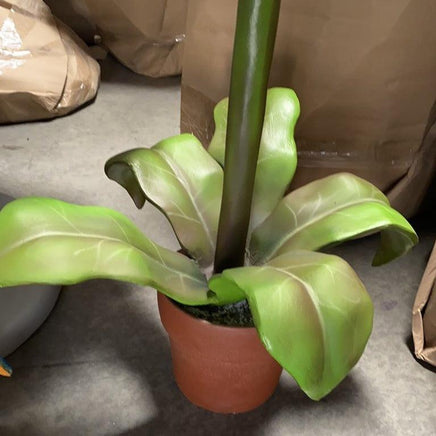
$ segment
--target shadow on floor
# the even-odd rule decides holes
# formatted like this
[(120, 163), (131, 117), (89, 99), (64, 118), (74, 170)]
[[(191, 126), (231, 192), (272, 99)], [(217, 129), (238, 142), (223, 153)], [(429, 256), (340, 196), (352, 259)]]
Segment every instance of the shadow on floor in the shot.
[[(245, 435), (264, 434), (265, 428), (274, 418), (286, 411), (286, 419), (290, 422), (303, 414), (316, 414), (316, 411), (330, 403), (335, 403), (336, 407), (346, 406), (347, 407), (357, 406), (362, 399), (358, 394), (359, 386), (354, 382), (352, 377), (348, 377), (337, 390), (326, 399), (318, 403), (312, 401), (295, 387), (279, 386), (269, 401), (254, 411), (239, 415), (221, 415), (206, 411), (191, 405), (173, 385), (169, 391), (153, 390), (154, 399), (158, 408), (158, 414), (150, 421), (134, 429), (121, 433), (129, 436), (150, 434), (151, 435), (201, 435), (209, 433), (215, 435)], [(166, 371), (162, 376), (171, 377), (170, 371)], [(149, 375), (145, 375), (153, 388), (153, 383)]]
[(414, 336), (410, 335), (405, 338), (405, 343), (415, 361), (424, 368), (434, 373), (436, 373), (436, 367), (433, 366), (426, 362), (422, 360), (418, 359), (414, 353), (414, 344), (413, 337)]
[(112, 55), (108, 53), (107, 57), (99, 62), (101, 67), (101, 82), (108, 83), (115, 83), (130, 86), (160, 88), (180, 86), (181, 77), (180, 75), (160, 78), (154, 78), (138, 74), (130, 70), (115, 59)]
[[(354, 378), (350, 376), (331, 394), (325, 399), (318, 403), (311, 400), (294, 384), (287, 386), (288, 383), (282, 381), (276, 392), (268, 402), (255, 411), (240, 415), (220, 415), (203, 410), (191, 404), (178, 389), (172, 375), (170, 351), (166, 335), (134, 306), (130, 306), (129, 312), (125, 314), (137, 331), (147, 332), (142, 339), (142, 352), (137, 356), (126, 359), (124, 363), (129, 369), (140, 377), (151, 394), (157, 413), (152, 419), (141, 425), (121, 434), (128, 435), (163, 435), (232, 434), (256, 434), (277, 415), (286, 410), (287, 418), (291, 420), (293, 416), (297, 417), (303, 413), (310, 415), (321, 408), (329, 407), (333, 404), (339, 408), (358, 408), (365, 400), (364, 395)], [(122, 292), (122, 289), (116, 290), (122, 284), (111, 284), (115, 292)]]
[[(1, 435), (30, 434), (56, 434), (58, 422), (62, 422), (61, 430), (71, 434), (85, 428), (83, 412), (75, 412), (74, 404), (68, 403), (68, 418), (64, 416), (65, 411), (48, 408), (39, 409), (40, 416), (36, 422), (21, 413), (8, 423), (8, 415), (14, 410), (25, 409), (33, 402), (54, 400), (47, 397), (47, 393), (60, 388), (58, 395), (59, 400), (74, 394), (79, 402), (86, 405), (85, 409), (98, 417), (92, 422), (104, 422), (103, 415), (108, 412), (98, 409), (108, 407), (104, 396), (122, 389), (122, 385), (109, 388), (98, 383), (111, 384), (110, 373), (102, 375), (103, 382), (90, 380), (87, 368), (94, 364), (90, 356), (94, 356), (95, 361), (109, 360), (127, 374), (134, 374), (134, 379), (139, 381), (139, 387), (150, 394), (150, 409), (155, 412), (150, 420), (150, 411), (144, 410), (144, 422), (137, 427), (126, 431), (123, 423), (110, 434), (147, 435), (250, 434), (258, 434), (279, 415), (284, 412), (288, 420), (297, 419), (303, 415), (309, 419), (324, 409), (324, 413), (334, 405), (336, 409), (359, 411), (367, 400), (365, 392), (352, 375), (325, 399), (317, 403), (307, 398), (290, 379), (285, 378), (270, 400), (255, 411), (240, 415), (220, 415), (205, 411), (191, 404), (179, 391), (173, 379), (168, 341), (162, 328), (155, 321), (155, 310), (145, 306), (155, 304), (155, 297), (146, 290), (125, 287), (122, 283), (96, 280), (78, 286), (66, 288), (49, 320), (26, 344), (10, 356), (9, 362), (15, 367), (16, 373), (9, 383), (2, 386), (4, 395), (0, 395), (0, 430)], [(128, 413), (134, 399), (124, 397), (118, 408), (109, 412), (115, 422), (124, 420), (116, 418), (118, 414)], [(88, 396), (88, 391), (103, 388), (97, 407)], [(75, 375), (76, 379), (65, 381), (65, 374), (71, 370), (80, 375), (82, 370), (76, 368), (83, 368), (83, 377)], [(45, 368), (50, 370), (49, 378), (43, 381)], [(78, 394), (71, 385), (81, 386)]]

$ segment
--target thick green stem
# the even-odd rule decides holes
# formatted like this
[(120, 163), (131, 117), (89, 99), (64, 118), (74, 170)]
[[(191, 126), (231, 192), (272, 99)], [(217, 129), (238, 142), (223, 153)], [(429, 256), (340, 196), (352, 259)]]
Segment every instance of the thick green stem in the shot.
[(226, 143), (224, 182), (223, 196), (219, 223), (215, 261), (215, 272), (218, 273), (227, 268), (244, 265), (246, 242), (249, 224), (254, 182), (265, 109), (267, 86), (275, 39), (280, 6), (280, 0), (239, 0), (236, 30), (234, 45), (230, 88)]

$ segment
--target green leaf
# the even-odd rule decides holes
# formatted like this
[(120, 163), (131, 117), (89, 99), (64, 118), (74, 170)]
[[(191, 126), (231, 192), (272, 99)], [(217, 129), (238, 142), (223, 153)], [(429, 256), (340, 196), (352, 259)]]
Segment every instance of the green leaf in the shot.
[(258, 333), (267, 350), (295, 379), (306, 394), (314, 400), (319, 400), (337, 386), (359, 359), (363, 352), (372, 328), (373, 308), (370, 298), (358, 276), (345, 261), (335, 256), (307, 251), (296, 251), (276, 258), (265, 266), (231, 269), (223, 272), (223, 276), (232, 281), (246, 294)]
[(106, 208), (74, 205), (53, 199), (43, 198), (23, 198), (12, 202), (5, 206), (0, 213), (0, 286), (11, 286), (34, 283), (59, 284), (73, 284), (93, 278), (108, 278), (151, 286), (177, 301), (188, 304), (207, 304), (207, 282), (197, 265), (186, 257), (157, 245), (144, 236), (129, 219), (119, 213)]
[[(295, 125), (300, 113), (299, 101), (294, 91), (286, 88), (272, 88), (267, 91), (266, 109), (257, 165), (250, 224), (251, 228), (255, 228), (267, 217), (283, 196), (294, 175), (297, 163), (296, 145), (293, 137)], [(217, 104), (214, 111), (214, 116), (216, 129), (208, 150), (211, 155), (224, 166), (226, 131), (227, 127), (228, 97)]]
[(281, 254), (298, 249), (318, 250), (323, 247), (350, 239), (359, 238), (382, 230), (380, 245), (373, 260), (373, 265), (381, 265), (407, 252), (418, 240), (416, 233), (404, 217), (389, 206), (389, 202), (382, 192), (368, 182), (352, 174), (340, 173), (310, 183), (294, 191), (283, 199), (268, 218), (253, 232), (249, 247), (251, 261), (255, 264), (261, 264)]
[(214, 274), (209, 280), (208, 285), (210, 290), (214, 293), (214, 297), (213, 304), (219, 305), (223, 305), (235, 303), (245, 299), (245, 293), (236, 286), (233, 281), (230, 280), (223, 276), (223, 274)]
[(201, 144), (193, 135), (183, 134), (163, 140), (150, 149), (136, 149), (122, 153), (112, 158), (106, 163), (105, 170), (108, 176), (126, 188), (138, 207), (142, 207), (147, 198), (164, 213), (170, 222), (182, 247), (205, 268), (212, 266), (214, 257), (223, 183), (223, 170), (204, 149)]

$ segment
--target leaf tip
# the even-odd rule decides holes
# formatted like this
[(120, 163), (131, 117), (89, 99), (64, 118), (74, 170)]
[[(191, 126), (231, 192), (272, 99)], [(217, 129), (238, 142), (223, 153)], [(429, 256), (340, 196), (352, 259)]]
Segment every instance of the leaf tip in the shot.
[(145, 205), (146, 198), (138, 182), (137, 181), (132, 169), (129, 164), (117, 160), (118, 155), (107, 161), (104, 168), (105, 173), (108, 178), (116, 182), (126, 189), (138, 209), (140, 209)]

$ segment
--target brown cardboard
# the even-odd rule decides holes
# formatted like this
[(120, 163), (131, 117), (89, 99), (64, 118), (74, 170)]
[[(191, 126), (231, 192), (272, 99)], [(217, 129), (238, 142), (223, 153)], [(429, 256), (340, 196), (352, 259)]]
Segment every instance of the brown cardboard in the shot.
[(412, 330), (415, 349), (415, 355), (426, 362), (436, 366), (436, 243), (422, 278), (416, 297), (413, 308), (412, 321)]
[(426, 129), (425, 128), (422, 144), (415, 156), (414, 160), (407, 174), (389, 191), (388, 196), (391, 202), (399, 211), (405, 215), (412, 215), (418, 211), (419, 206), (423, 200), (432, 180), (433, 175), (436, 174), (436, 100), (430, 113)]
[(73, 32), (55, 20), (47, 6), (40, 0), (22, 0), (6, 1), (0, 0), (0, 123), (14, 122), (50, 118), (68, 113), (95, 97), (99, 82), (99, 65), (87, 55), (85, 46)]
[(60, 2), (56, 0), (49, 0), (48, 3), (53, 5), (60, 19), (69, 24), (83, 36), (87, 42), (92, 42), (90, 35), (93, 31), (101, 36), (101, 44), (111, 52), (119, 61), (132, 70), (140, 74), (157, 77), (180, 74), (182, 67), (183, 42), (185, 37), (185, 28), (188, 0), (121, 0), (67, 0)]
[[(409, 170), (417, 159), (430, 109), (436, 97), (436, 27), (434, 23), (436, 4), (433, 0), (392, 0), (374, 3), (357, 0), (332, 0), (326, 3), (315, 0), (282, 0), (282, 5), (270, 82), (270, 86), (288, 86), (295, 89), (301, 101), (302, 113), (297, 127), (296, 136), (299, 152), (299, 165), (292, 187), (297, 187), (311, 180), (339, 171), (350, 171), (369, 180), (385, 191), (389, 191), (401, 180), (401, 190), (405, 192), (410, 180)], [(222, 0), (218, 9), (214, 0), (191, 0), (189, 4), (182, 84), (181, 128), (183, 132), (194, 132), (206, 146), (209, 142), (213, 131), (211, 108), (228, 92), (237, 0)], [(409, 215), (417, 208), (417, 203), (408, 205), (408, 197), (400, 194), (400, 188), (392, 192), (393, 205)], [(420, 176), (423, 186), (414, 186), (414, 194), (420, 198), (434, 168), (424, 176)], [(421, 166), (415, 162), (415, 175), (420, 173)]]

